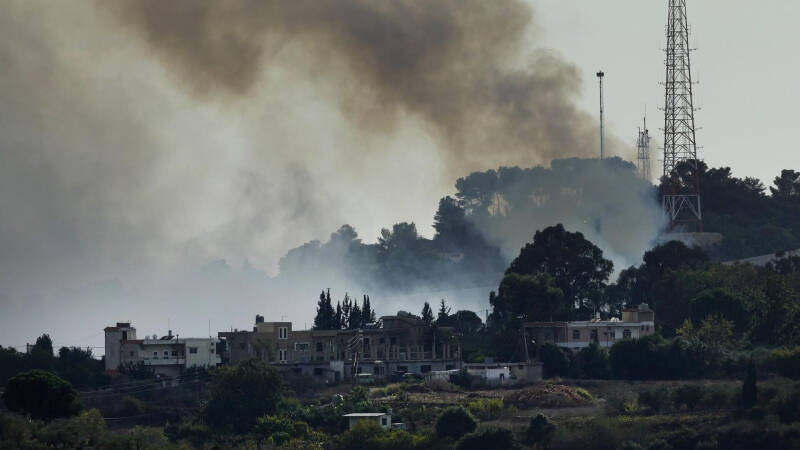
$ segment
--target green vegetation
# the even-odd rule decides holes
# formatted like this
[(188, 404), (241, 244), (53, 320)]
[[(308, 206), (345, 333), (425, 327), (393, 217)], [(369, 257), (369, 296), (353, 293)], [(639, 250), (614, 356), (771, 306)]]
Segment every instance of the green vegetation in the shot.
[(443, 411), (436, 420), (435, 427), (436, 436), (440, 438), (449, 437), (456, 441), (466, 434), (473, 432), (476, 428), (477, 422), (470, 412), (462, 407), (450, 407)]
[(70, 383), (49, 372), (38, 370), (34, 370), (17, 374), (8, 381), (2, 396), (3, 401), (9, 410), (19, 412), (41, 420), (50, 420), (61, 417), (66, 417), (76, 414), (81, 408), (77, 393)]

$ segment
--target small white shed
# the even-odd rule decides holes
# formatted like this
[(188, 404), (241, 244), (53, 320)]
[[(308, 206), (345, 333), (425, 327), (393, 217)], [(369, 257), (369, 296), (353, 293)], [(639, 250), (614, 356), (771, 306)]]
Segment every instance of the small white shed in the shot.
[(349, 422), (349, 428), (352, 429), (355, 425), (357, 423), (364, 420), (369, 420), (374, 421), (379, 424), (382, 428), (386, 429), (390, 429), (392, 425), (391, 421), (392, 413), (350, 413), (343, 416), (347, 417)]

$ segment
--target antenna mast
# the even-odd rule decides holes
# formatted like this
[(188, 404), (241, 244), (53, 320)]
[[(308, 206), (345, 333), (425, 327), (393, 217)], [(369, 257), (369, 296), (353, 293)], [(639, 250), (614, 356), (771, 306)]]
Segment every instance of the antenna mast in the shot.
[(604, 113), (603, 102), (603, 83), (604, 71), (598, 71), (596, 75), (599, 81), (600, 103), (600, 160), (604, 159), (604, 130), (603, 117)]
[(666, 69), (664, 119), (663, 193), (662, 204), (669, 221), (669, 231), (702, 231), (702, 221), (696, 140), (692, 88), (693, 84), (690, 65), (689, 29), (686, 12), (686, 0), (669, 0), (668, 18), (666, 30), (667, 42), (665, 50), (665, 63)]
[(651, 180), (650, 163), (650, 156), (649, 141), (650, 143), (649, 131), (646, 124), (646, 115), (643, 119), (643, 126), (638, 130), (637, 145), (637, 172), (642, 179), (649, 181)]

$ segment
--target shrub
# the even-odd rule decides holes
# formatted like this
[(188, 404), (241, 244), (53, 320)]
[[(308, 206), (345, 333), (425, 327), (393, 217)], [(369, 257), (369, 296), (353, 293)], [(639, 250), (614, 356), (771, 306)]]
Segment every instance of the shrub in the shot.
[(488, 398), (474, 401), (468, 403), (467, 407), (473, 415), (484, 421), (491, 420), (498, 418), (503, 409), (503, 398)]
[(445, 380), (441, 379), (431, 379), (424, 382), (424, 386), (432, 391), (439, 392), (456, 392), (460, 389), (455, 385)]
[(468, 389), (471, 387), (472, 383), (473, 376), (464, 368), (463, 368), (457, 372), (450, 375), (449, 379), (451, 383), (464, 389)]
[(77, 416), (67, 419), (61, 419), (53, 421), (39, 431), (38, 436), (38, 440), (50, 447), (59, 448), (80, 448), (97, 446), (104, 434), (105, 430), (105, 422), (99, 411), (94, 409), (83, 412)]
[(211, 429), (205, 424), (197, 420), (189, 419), (177, 424), (169, 424), (164, 429), (164, 434), (173, 442), (181, 441), (185, 440), (197, 447), (202, 447), (203, 443), (209, 440), (212, 435)]
[(540, 360), (542, 361), (543, 365), (544, 376), (548, 378), (559, 376), (564, 376), (569, 373), (570, 361), (566, 351), (555, 345), (550, 343), (547, 343), (540, 346), (538, 351)]
[(796, 379), (800, 378), (800, 346), (790, 349), (777, 349), (770, 352), (767, 358), (767, 363), (768, 367), (784, 377)]
[(659, 439), (654, 440), (649, 442), (645, 448), (645, 450), (673, 450), (673, 448), (670, 444), (663, 440)]
[(638, 403), (646, 407), (656, 413), (669, 408), (671, 402), (670, 399), (669, 390), (665, 387), (659, 387), (642, 391), (638, 394)]
[(542, 447), (547, 448), (549, 447), (556, 429), (556, 425), (551, 422), (547, 417), (541, 414), (538, 414), (532, 418), (525, 433), (526, 442), (530, 444), (535, 444)]
[(283, 391), (283, 383), (281, 374), (277, 369), (268, 365), (260, 360), (252, 359), (233, 367), (226, 367), (218, 368), (215, 374), (211, 399), (203, 411), (202, 416), (206, 423), (217, 429), (247, 432), (255, 425), (256, 419), (266, 414), (270, 414), (274, 411)]
[(289, 434), (293, 432), (293, 424), (288, 418), (271, 415), (266, 415), (257, 419), (254, 429), (255, 433), (264, 438), (272, 436), (273, 434), (281, 432)]
[(393, 450), (410, 450), (415, 448), (416, 444), (414, 436), (404, 431), (398, 430), (394, 430), (388, 431), (381, 428), (376, 422), (370, 421), (360, 421), (351, 429), (344, 432), (337, 438), (333, 444), (332, 449), (337, 450), (368, 449)]
[(81, 407), (78, 398), (77, 393), (69, 383), (53, 374), (42, 370), (33, 370), (15, 375), (9, 380), (3, 394), (4, 403), (9, 410), (27, 414), (34, 418), (48, 421), (60, 417), (65, 417), (73, 415), (80, 411)]
[(444, 410), (437, 418), (435, 426), (436, 435), (440, 438), (445, 437), (450, 437), (455, 440), (459, 439), (464, 435), (472, 432), (476, 429), (477, 423), (471, 413), (462, 407), (451, 407)]
[(275, 444), (279, 446), (291, 440), (291, 435), (288, 433), (283, 431), (279, 431), (272, 434), (270, 438)]
[(684, 405), (691, 411), (702, 401), (704, 394), (704, 388), (700, 385), (684, 384), (674, 389), (672, 393), (674, 405), (677, 409)]
[(300, 421), (295, 421), (292, 425), (292, 436), (300, 438), (309, 435), (310, 431), (310, 427), (306, 422)]
[(488, 449), (497, 450), (511, 450), (524, 449), (524, 447), (514, 440), (512, 432), (508, 429), (496, 427), (487, 427), (461, 437), (454, 450), (484, 450)]

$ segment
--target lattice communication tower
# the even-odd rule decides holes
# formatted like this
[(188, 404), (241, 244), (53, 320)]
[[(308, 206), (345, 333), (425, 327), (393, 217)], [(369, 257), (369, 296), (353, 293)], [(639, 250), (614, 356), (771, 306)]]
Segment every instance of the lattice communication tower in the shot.
[(689, 34), (685, 0), (668, 0), (669, 4), (666, 32), (667, 40), (665, 51), (666, 78), (665, 83), (663, 175), (665, 181), (662, 201), (664, 210), (670, 222), (670, 231), (702, 231), (702, 215), (701, 208), (693, 97), (692, 93), (693, 83), (691, 76)]
[(639, 175), (642, 179), (650, 181), (651, 179), (650, 162), (650, 142), (649, 131), (646, 125), (646, 117), (643, 120), (643, 126), (638, 130), (636, 163), (638, 176)]

